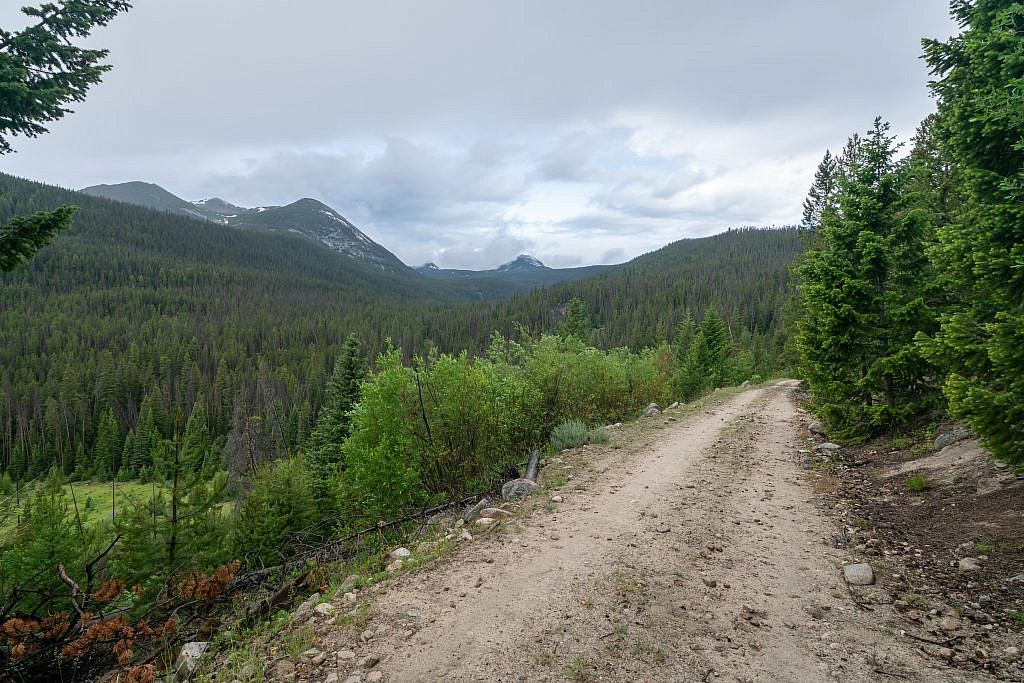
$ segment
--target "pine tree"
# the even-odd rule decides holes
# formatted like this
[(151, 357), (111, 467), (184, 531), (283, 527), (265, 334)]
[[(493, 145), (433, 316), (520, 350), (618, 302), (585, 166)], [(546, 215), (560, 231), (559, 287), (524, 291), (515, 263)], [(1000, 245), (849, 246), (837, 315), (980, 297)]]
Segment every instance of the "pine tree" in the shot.
[(941, 322), (941, 330), (925, 348), (931, 358), (950, 370), (944, 389), (951, 411), (977, 432), (994, 456), (1016, 462), (1024, 461), (1024, 304), (1024, 146), (1024, 107), (1021, 103), (1024, 81), (1021, 57), (1024, 52), (1024, 9), (1019, 3), (1004, 0), (952, 3), (952, 13), (964, 32), (947, 42), (925, 41), (925, 57), (937, 79), (931, 87), (939, 99), (940, 134), (961, 174), (969, 196), (962, 215), (939, 230), (939, 246), (933, 255), (938, 268), (943, 269), (959, 296)]
[[(107, 50), (85, 49), (72, 44), (72, 39), (88, 37), (94, 27), (106, 25), (119, 13), (128, 9), (131, 3), (119, 0), (65, 0), (34, 7), (23, 7), (22, 12), (37, 21), (19, 32), (0, 30), (0, 132), (0, 155), (13, 152), (9, 138), (13, 135), (37, 136), (48, 131), (44, 124), (61, 118), (70, 111), (65, 105), (83, 100), (89, 88), (99, 82), (110, 66), (100, 62), (108, 55)], [(16, 217), (0, 227), (0, 272), (14, 270), (30, 258), (59, 232), (69, 227), (76, 208), (65, 206), (54, 210)]]
[(343, 458), (342, 445), (350, 430), (350, 412), (358, 400), (361, 385), (366, 376), (366, 365), (358, 338), (351, 333), (346, 339), (341, 352), (335, 363), (334, 370), (313, 432), (307, 444), (304, 461), (310, 486), (316, 501), (322, 511), (331, 510), (333, 498), (330, 493), (330, 487), (338, 473), (338, 467)]

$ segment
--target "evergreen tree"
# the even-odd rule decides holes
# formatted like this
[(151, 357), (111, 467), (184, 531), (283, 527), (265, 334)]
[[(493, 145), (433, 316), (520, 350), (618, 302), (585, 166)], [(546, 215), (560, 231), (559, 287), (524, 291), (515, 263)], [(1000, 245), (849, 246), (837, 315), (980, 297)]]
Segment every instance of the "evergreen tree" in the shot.
[(824, 214), (835, 210), (835, 199), (837, 191), (839, 168), (837, 159), (827, 150), (816, 171), (814, 181), (803, 204), (803, 215), (801, 227), (811, 230), (816, 230), (821, 226), (822, 218)]
[(933, 316), (921, 293), (927, 279), (923, 232), (926, 228), (918, 215), (907, 215), (902, 206), (900, 169), (894, 160), (896, 150), (895, 139), (888, 135), (889, 125), (878, 118), (865, 138), (849, 143), (845, 157), (845, 173), (840, 180), (837, 212), (823, 216), (820, 244), (808, 252), (797, 271), (802, 281), (800, 289), (804, 311), (798, 325), (798, 345), (802, 359), (802, 369), (820, 415), (842, 436), (854, 436), (877, 427), (891, 425), (915, 413), (930, 394), (927, 380), (932, 373), (913, 341), (916, 331), (927, 328)]
[(573, 336), (582, 341), (587, 341), (592, 325), (591, 317), (587, 310), (584, 302), (579, 297), (575, 297), (567, 303), (565, 316), (559, 327), (559, 334), (564, 337), (568, 337)]
[[(0, 29), (0, 120), (0, 155), (13, 152), (9, 138), (13, 135), (37, 136), (46, 132), (45, 123), (58, 120), (71, 111), (65, 107), (70, 103), (83, 100), (89, 88), (99, 82), (103, 73), (112, 67), (100, 63), (107, 55), (107, 50), (85, 49), (73, 44), (72, 39), (88, 37), (94, 27), (104, 26), (119, 13), (128, 9), (131, 3), (118, 0), (62, 0), (35, 7), (23, 7), (22, 12), (36, 21), (20, 31), (12, 32)], [(76, 208), (69, 205), (54, 210), (16, 217), (0, 226), (0, 271), (11, 271), (29, 259), (57, 233), (69, 227)]]
[(313, 432), (308, 442), (304, 461), (310, 486), (315, 499), (322, 510), (329, 510), (333, 504), (333, 497), (330, 493), (330, 486), (337, 475), (339, 465), (343, 458), (342, 445), (349, 432), (351, 419), (350, 412), (359, 398), (360, 387), (366, 376), (366, 365), (358, 338), (351, 333), (346, 339), (341, 352), (335, 363), (334, 370)]
[(294, 535), (308, 528), (316, 519), (317, 507), (305, 467), (299, 458), (287, 458), (263, 465), (258, 469), (245, 499), (240, 505), (232, 527), (231, 544), (234, 556), (247, 558), (250, 564), (277, 564), (294, 550), (297, 540)]
[(94, 449), (93, 464), (93, 469), (96, 476), (102, 478), (112, 478), (120, 467), (122, 439), (118, 423), (112, 409), (108, 408), (103, 414), (99, 426)]
[(939, 230), (939, 245), (934, 254), (937, 267), (944, 269), (958, 296), (941, 322), (941, 331), (925, 347), (930, 357), (950, 370), (944, 389), (952, 413), (970, 425), (996, 457), (1017, 462), (1024, 461), (1024, 303), (1024, 107), (1021, 102), (1024, 85), (1024, 6), (1009, 0), (979, 0), (975, 2), (953, 2), (952, 13), (964, 31), (947, 42), (925, 41), (926, 58), (937, 79), (931, 87), (939, 99), (940, 133), (963, 178), (968, 198), (962, 215)]

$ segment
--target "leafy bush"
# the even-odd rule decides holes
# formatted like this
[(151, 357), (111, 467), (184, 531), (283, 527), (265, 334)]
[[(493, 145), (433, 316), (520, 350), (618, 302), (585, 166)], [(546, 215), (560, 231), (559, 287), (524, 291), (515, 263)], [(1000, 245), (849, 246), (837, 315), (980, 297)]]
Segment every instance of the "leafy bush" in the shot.
[[(521, 463), (530, 449), (540, 446), (558, 425), (573, 418), (584, 424), (603, 423), (626, 417), (651, 401), (664, 401), (670, 393), (671, 357), (667, 346), (636, 353), (621, 348), (605, 352), (588, 347), (576, 338), (544, 337), (516, 342), (495, 337), (485, 357), (473, 358), (434, 353), (410, 366), (403, 364), (399, 351), (392, 349), (379, 356), (375, 375), (362, 385), (361, 395), (352, 415), (352, 430), (344, 446), (344, 463), (338, 482), (339, 504), (353, 524), (378, 521), (405, 510), (465, 495), (493, 485), (504, 468)], [(585, 442), (607, 442), (607, 433), (584, 428)]]

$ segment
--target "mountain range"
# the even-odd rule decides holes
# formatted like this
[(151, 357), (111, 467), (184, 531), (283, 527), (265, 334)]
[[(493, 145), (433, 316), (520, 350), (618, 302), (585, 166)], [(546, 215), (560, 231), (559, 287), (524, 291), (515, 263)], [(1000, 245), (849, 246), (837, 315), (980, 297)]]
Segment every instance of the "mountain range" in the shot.
[[(304, 198), (283, 206), (240, 207), (217, 197), (190, 202), (153, 183), (131, 181), (112, 185), (95, 185), (81, 189), (82, 193), (242, 229), (268, 231), (283, 231), (303, 236), (329, 249), (390, 272), (400, 273), (409, 270), (393, 253), (371, 239), (343, 216), (327, 205), (315, 199)], [(593, 266), (563, 269), (549, 268), (537, 259), (528, 255), (521, 255), (514, 260), (493, 269), (479, 271), (455, 269), (442, 269), (434, 264), (427, 264), (414, 270), (433, 279), (473, 281), (486, 289), (497, 283), (505, 283), (516, 291), (527, 288), (587, 277), (605, 270), (610, 266)]]

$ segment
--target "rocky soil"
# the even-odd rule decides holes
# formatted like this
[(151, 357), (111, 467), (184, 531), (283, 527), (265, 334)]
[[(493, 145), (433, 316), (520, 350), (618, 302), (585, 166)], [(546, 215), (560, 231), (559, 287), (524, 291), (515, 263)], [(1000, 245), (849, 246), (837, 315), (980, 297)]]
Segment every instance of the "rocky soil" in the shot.
[(1020, 625), (1005, 611), (1016, 597), (1001, 578), (1013, 570), (991, 553), (984, 559), (971, 548), (980, 569), (961, 571), (959, 558), (938, 547), (957, 536), (927, 544), (916, 520), (943, 503), (927, 498), (909, 512), (906, 497), (894, 495), (876, 512), (869, 502), (885, 484), (857, 454), (814, 452), (822, 438), (807, 433), (808, 418), (798, 406), (795, 383), (787, 382), (713, 400), (699, 409), (676, 408), (615, 430), (611, 445), (565, 452), (541, 468), (542, 489), (522, 501), (487, 512), (488, 523), (435, 520), (436, 535), (388, 559), (391, 579), (356, 591), (350, 581), (330, 603), (303, 605), (292, 620), (314, 636), (302, 654), (265, 653), (268, 678), (275, 680), (349, 683), (379, 681), (960, 681), (1023, 680), (1019, 651)]

